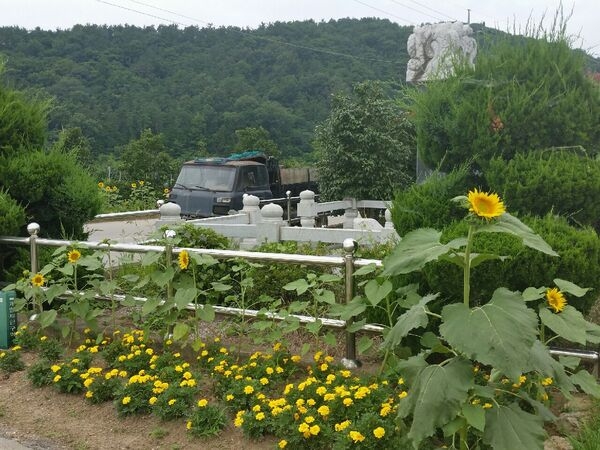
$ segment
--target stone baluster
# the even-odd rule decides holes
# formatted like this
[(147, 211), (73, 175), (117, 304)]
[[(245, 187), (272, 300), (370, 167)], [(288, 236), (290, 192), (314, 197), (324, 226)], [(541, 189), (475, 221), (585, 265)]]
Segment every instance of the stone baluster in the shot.
[(247, 214), (249, 219), (249, 224), (255, 224), (261, 221), (261, 213), (259, 205), (260, 201), (259, 197), (252, 195), (248, 194), (244, 194), (242, 202), (243, 202), (243, 207), (241, 212)]
[(261, 208), (261, 223), (257, 224), (257, 243), (268, 242), (280, 242), (280, 228), (285, 225), (285, 221), (283, 219), (283, 209), (280, 205), (269, 203)]
[(302, 227), (309, 227), (314, 228), (316, 215), (315, 193), (309, 190), (305, 190), (300, 193), (300, 201), (297, 207), (297, 213), (300, 218), (300, 222)]

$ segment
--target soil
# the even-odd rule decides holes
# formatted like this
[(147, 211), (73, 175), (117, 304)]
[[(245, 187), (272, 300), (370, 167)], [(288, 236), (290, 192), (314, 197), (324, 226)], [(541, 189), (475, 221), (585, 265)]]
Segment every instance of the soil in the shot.
[[(189, 437), (186, 432), (184, 420), (163, 421), (153, 416), (118, 417), (115, 408), (111, 402), (93, 406), (80, 395), (61, 394), (51, 387), (36, 388), (28, 381), (25, 370), (0, 378), (0, 436), (17, 441), (35, 450), (126, 450), (241, 449), (255, 450), (274, 449), (276, 441), (272, 439), (256, 442), (251, 441), (244, 437), (241, 431), (229, 424), (219, 437), (202, 439)], [(27, 365), (35, 361), (33, 355), (25, 354), (24, 359)]]

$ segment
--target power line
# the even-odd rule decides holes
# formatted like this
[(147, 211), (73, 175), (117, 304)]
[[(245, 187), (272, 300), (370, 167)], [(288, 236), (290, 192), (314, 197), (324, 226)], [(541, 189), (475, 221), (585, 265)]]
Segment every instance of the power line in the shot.
[(360, 0), (353, 0), (357, 3), (362, 4), (362, 5), (370, 8), (385, 14), (389, 16), (394, 17), (396, 18), (412, 25), (415, 25), (415, 23), (389, 12), (368, 4)]
[[(273, 43), (316, 52), (337, 56), (350, 58), (358, 60), (396, 64), (402, 63), (402, 61), (396, 61), (357, 56), (326, 49), (318, 48), (292, 43), (250, 33), (241, 30), (234, 27), (231, 30), (244, 36)], [(131, 8), (127, 7), (104, 0), (96, 0), (98, 2), (144, 15), (164, 21), (183, 26), (190, 26), (186, 24)], [(209, 22), (188, 16), (180, 14), (176, 12), (161, 8), (135, 0), (128, 0), (134, 3), (158, 10), (196, 22), (211, 26)]]
[(408, 0), (426, 9), (441, 15), (445, 17), (454, 21), (458, 20), (457, 19), (442, 12), (438, 10), (431, 8), (426, 5), (416, 1), (417, 0)]
[(396, 0), (389, 0), (392, 2), (398, 5), (416, 12), (423, 15), (433, 18), (436, 20), (442, 21), (443, 20), (438, 17), (434, 16), (430, 14), (417, 9), (408, 5), (402, 3)]

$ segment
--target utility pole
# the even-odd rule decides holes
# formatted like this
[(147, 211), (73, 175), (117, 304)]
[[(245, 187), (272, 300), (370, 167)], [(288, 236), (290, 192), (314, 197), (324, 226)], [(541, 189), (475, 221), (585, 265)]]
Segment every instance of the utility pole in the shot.
[(471, 9), (467, 9), (468, 13), (467, 25), (468, 24), (470, 24), (470, 17)]

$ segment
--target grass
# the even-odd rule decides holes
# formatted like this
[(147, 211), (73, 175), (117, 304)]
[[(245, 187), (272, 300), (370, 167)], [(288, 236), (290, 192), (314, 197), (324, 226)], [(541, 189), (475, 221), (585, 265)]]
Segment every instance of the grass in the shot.
[(573, 447), (573, 450), (595, 450), (600, 449), (600, 402), (596, 402), (594, 410), (594, 414), (585, 424), (577, 436), (568, 438)]

